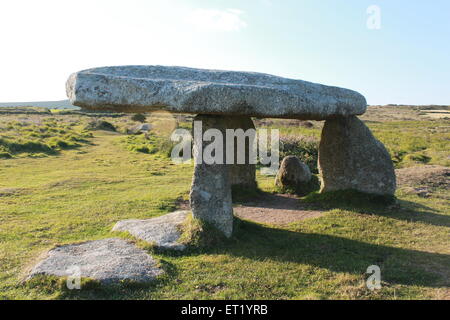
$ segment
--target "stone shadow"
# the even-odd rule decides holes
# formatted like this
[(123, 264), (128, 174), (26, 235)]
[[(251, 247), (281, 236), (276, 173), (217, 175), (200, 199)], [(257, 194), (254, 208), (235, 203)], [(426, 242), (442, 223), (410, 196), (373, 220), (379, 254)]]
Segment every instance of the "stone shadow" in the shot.
[(335, 209), (350, 210), (361, 214), (376, 215), (387, 217), (398, 220), (413, 222), (420, 222), (430, 224), (435, 226), (450, 227), (450, 216), (439, 214), (439, 211), (422, 204), (405, 200), (395, 199), (395, 203), (390, 204), (386, 204), (376, 201), (372, 202), (364, 200), (362, 201), (349, 199), (349, 195), (344, 192), (341, 200), (337, 193), (332, 200), (319, 198), (316, 200), (307, 200), (290, 195), (266, 193), (261, 191), (255, 196), (246, 198), (233, 204), (243, 205), (250, 207), (258, 207), (283, 210), (287, 209), (294, 210), (311, 210), (323, 212)]
[(351, 191), (341, 191), (328, 194), (312, 194), (312, 196), (300, 200), (301, 202), (305, 201), (315, 209), (329, 210), (336, 209), (348, 210), (362, 214), (373, 215), (377, 215), (403, 221), (412, 222), (419, 222), (442, 227), (450, 227), (450, 216), (439, 214), (439, 211), (425, 205), (418, 203), (396, 198), (386, 200), (385, 198), (368, 195)]
[(258, 261), (271, 260), (307, 264), (337, 272), (345, 272), (355, 274), (364, 274), (370, 265), (380, 265), (383, 281), (394, 284), (430, 286), (441, 286), (443, 282), (450, 286), (450, 255), (398, 248), (368, 243), (330, 235), (297, 232), (265, 226), (246, 221), (238, 220), (237, 224), (236, 235), (230, 244), (221, 249), (213, 249), (211, 253), (229, 254), (235, 256), (242, 257)]
[[(250, 207), (261, 207), (271, 209), (278, 209), (285, 210), (283, 209), (300, 210), (305, 210), (317, 207), (308, 203), (303, 202), (296, 196), (289, 194), (276, 194), (264, 192), (260, 191), (256, 196), (250, 197), (240, 201), (233, 202), (233, 204), (244, 205)], [(319, 211), (326, 210), (323, 209)]]

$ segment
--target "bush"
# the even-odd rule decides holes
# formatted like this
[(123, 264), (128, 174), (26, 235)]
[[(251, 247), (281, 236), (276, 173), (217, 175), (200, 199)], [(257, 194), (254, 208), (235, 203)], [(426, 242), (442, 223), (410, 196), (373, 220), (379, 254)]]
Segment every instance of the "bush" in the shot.
[(281, 135), (280, 138), (280, 160), (287, 156), (291, 155), (296, 156), (310, 168), (311, 172), (318, 174), (318, 169), (317, 165), (318, 157), (319, 141), (317, 138), (309, 136), (291, 135)]
[(106, 121), (102, 120), (96, 120), (89, 122), (87, 126), (86, 125), (85, 130), (100, 130), (111, 131), (116, 132), (116, 129), (114, 125)]
[(146, 120), (146, 116), (144, 114), (138, 113), (136, 114), (134, 114), (131, 118), (132, 122), (133, 121), (144, 123)]

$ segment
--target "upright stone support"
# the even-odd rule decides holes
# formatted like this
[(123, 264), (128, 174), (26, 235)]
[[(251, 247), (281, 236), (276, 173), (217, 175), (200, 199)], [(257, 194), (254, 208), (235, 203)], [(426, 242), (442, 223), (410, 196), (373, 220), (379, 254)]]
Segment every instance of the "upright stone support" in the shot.
[[(200, 131), (202, 135), (209, 129), (217, 129), (210, 132), (213, 133), (221, 133), (223, 138), (225, 138), (227, 121), (223, 116), (207, 115), (199, 115), (194, 118), (194, 133), (194, 152), (195, 164), (194, 175), (190, 195), (190, 204), (194, 217), (211, 224), (224, 233), (225, 236), (231, 237), (233, 229), (233, 215), (231, 189), (229, 173), (228, 167), (225, 160), (225, 139), (223, 139), (221, 145), (216, 137), (212, 137), (210, 141), (206, 141), (200, 137), (196, 136), (195, 131)], [(215, 144), (217, 152), (222, 147), (222, 164), (212, 163), (214, 164), (207, 164), (212, 160), (204, 156), (210, 153), (212, 144)], [(218, 154), (212, 153), (215, 157), (219, 158)], [(198, 125), (201, 123), (201, 131)]]
[(351, 189), (368, 193), (384, 195), (391, 195), (395, 194), (396, 184), (395, 171), (389, 154), (383, 144), (375, 138), (365, 124), (355, 116), (339, 117), (332, 119), (326, 120), (322, 133), (319, 151), (319, 158), (318, 163), (322, 181), (321, 192)]
[[(231, 186), (249, 190), (250, 189), (256, 189), (257, 185), (256, 180), (256, 164), (251, 164), (250, 158), (251, 156), (250, 151), (255, 141), (256, 137), (247, 130), (252, 129), (254, 133), (255, 125), (250, 117), (242, 116), (231, 116), (226, 118), (226, 129), (242, 129), (244, 134), (245, 140), (243, 141), (239, 141), (239, 132), (235, 131), (236, 135), (234, 139), (234, 164), (229, 166), (230, 182)], [(238, 152), (243, 152), (245, 157), (245, 164), (238, 164)]]

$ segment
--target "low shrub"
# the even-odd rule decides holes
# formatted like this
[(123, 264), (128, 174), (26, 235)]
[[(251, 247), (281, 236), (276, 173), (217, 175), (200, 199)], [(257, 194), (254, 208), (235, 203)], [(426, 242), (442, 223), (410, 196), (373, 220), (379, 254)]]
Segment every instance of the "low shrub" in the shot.
[(136, 114), (134, 114), (131, 118), (132, 122), (133, 121), (144, 123), (146, 120), (146, 116), (144, 114), (138, 113)]
[(319, 140), (316, 138), (311, 136), (291, 135), (280, 135), (280, 160), (287, 156), (291, 155), (296, 156), (310, 168), (311, 172), (318, 173), (318, 169), (317, 164), (318, 158)]
[(100, 120), (93, 120), (86, 125), (84, 129), (87, 130), (91, 131), (96, 130), (102, 130), (115, 132), (117, 131), (115, 126), (109, 122), (108, 121)]

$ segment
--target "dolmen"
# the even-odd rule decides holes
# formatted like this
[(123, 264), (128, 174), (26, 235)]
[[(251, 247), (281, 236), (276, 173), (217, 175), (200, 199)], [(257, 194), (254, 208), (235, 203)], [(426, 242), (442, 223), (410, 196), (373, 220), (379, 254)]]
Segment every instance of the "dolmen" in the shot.
[[(215, 129), (225, 134), (225, 129), (244, 129), (255, 128), (251, 117), (268, 118), (282, 118), (325, 121), (319, 149), (319, 169), (321, 177), (321, 192), (350, 189), (380, 195), (393, 195), (396, 185), (393, 165), (389, 155), (382, 143), (375, 138), (363, 122), (356, 117), (366, 111), (367, 105), (365, 97), (352, 90), (259, 73), (197, 69), (184, 67), (152, 66), (114, 66), (89, 69), (72, 74), (66, 84), (67, 94), (72, 104), (90, 110), (108, 110), (116, 112), (140, 113), (161, 110), (177, 113), (197, 114), (193, 121), (202, 121), (202, 130)], [(196, 161), (190, 195), (190, 203), (193, 216), (213, 225), (229, 238), (233, 233), (233, 217), (231, 185), (255, 186), (255, 164), (239, 164), (205, 163)], [(206, 142), (194, 139), (194, 149), (200, 150)]]

